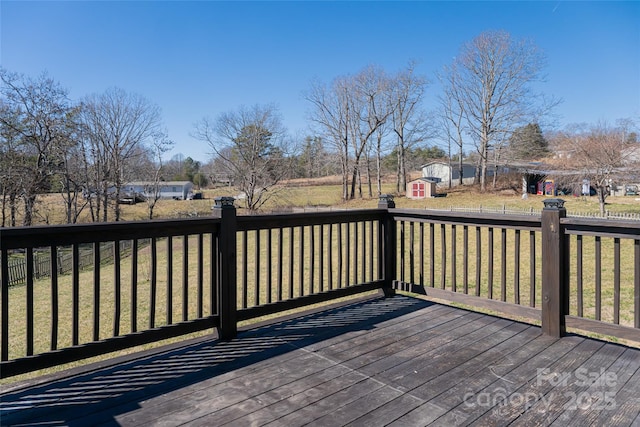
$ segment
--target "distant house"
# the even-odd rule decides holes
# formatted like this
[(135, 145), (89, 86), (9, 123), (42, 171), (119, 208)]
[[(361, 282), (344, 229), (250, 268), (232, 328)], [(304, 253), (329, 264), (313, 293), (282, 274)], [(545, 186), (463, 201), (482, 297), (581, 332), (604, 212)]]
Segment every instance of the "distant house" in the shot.
[[(157, 183), (159, 185), (158, 190), (159, 198), (164, 199), (187, 200), (194, 184), (189, 181), (164, 181)], [(153, 197), (153, 190), (156, 183), (149, 181), (139, 181), (135, 182), (130, 182), (123, 186), (123, 190), (127, 197), (134, 198), (141, 195), (145, 198)]]
[[(451, 164), (451, 168), (447, 162), (435, 161), (421, 166), (422, 176), (441, 185), (448, 184), (450, 179), (451, 179), (453, 186), (459, 183), (459, 171), (458, 164)], [(473, 184), (475, 178), (476, 166), (468, 163), (463, 163), (463, 184)], [(488, 171), (488, 175), (492, 175), (493, 171)]]
[(420, 178), (415, 180), (414, 180), (407, 183), (406, 193), (406, 197), (412, 199), (421, 199), (428, 198), (436, 196), (436, 182), (426, 178)]

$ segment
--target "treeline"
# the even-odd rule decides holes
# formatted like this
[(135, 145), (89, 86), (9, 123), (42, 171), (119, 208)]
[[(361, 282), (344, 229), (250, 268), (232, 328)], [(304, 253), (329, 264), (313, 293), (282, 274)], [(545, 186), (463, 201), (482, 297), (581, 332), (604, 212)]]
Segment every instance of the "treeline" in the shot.
[[(277, 194), (284, 179), (340, 175), (343, 200), (380, 194), (383, 175), (394, 173), (398, 193), (406, 188), (408, 173), (435, 158), (445, 159), (461, 171), (465, 160), (477, 164), (477, 181), (484, 192), (487, 186), (487, 170), (511, 163), (556, 156), (558, 145), (569, 146), (566, 153), (579, 153), (586, 144), (568, 144), (573, 141), (589, 141), (591, 154), (604, 144), (608, 147), (598, 159), (607, 159), (607, 173), (598, 175), (598, 185), (603, 187), (636, 154), (627, 137), (634, 124), (623, 131), (593, 128), (588, 134), (570, 129), (549, 139), (543, 131), (545, 119), (559, 101), (533, 91), (542, 76), (544, 54), (528, 39), (515, 39), (503, 31), (489, 31), (462, 45), (457, 55), (435, 75), (441, 86), (440, 93), (429, 93), (429, 78), (417, 73), (415, 61), (392, 73), (372, 64), (353, 74), (341, 75), (328, 82), (312, 81), (305, 93), (311, 132), (298, 138), (288, 134), (278, 108), (271, 104), (237, 108), (213, 117), (204, 117), (195, 123), (191, 136), (212, 148), (213, 157), (205, 162), (180, 156), (167, 160), (163, 157), (173, 145), (165, 131), (158, 106), (140, 96), (114, 87), (72, 103), (63, 87), (46, 74), (33, 78), (0, 69), (0, 154), (1, 226), (15, 226), (18, 206), (23, 208), (22, 225), (33, 224), (37, 195), (55, 190), (63, 196), (67, 223), (74, 223), (86, 209), (92, 221), (118, 221), (124, 184), (137, 180), (151, 183), (145, 190), (150, 219), (159, 196), (160, 181), (191, 180), (198, 188), (220, 182), (235, 186), (242, 194), (246, 209), (256, 210)], [(584, 159), (570, 167), (587, 176), (590, 154), (565, 158)], [(434, 111), (425, 111), (425, 100), (437, 101)]]
[[(93, 221), (120, 220), (120, 202), (124, 184), (130, 180), (141, 179), (159, 182), (161, 178), (162, 156), (172, 145), (162, 127), (160, 108), (142, 97), (113, 87), (103, 93), (86, 96), (78, 102), (71, 102), (67, 90), (46, 74), (34, 78), (13, 73), (2, 68), (0, 75), (2, 83), (0, 105), (0, 180), (2, 211), (1, 226), (15, 226), (18, 206), (23, 206), (22, 225), (29, 226), (34, 220), (37, 195), (55, 190), (61, 193), (64, 203), (67, 223), (75, 223), (82, 212), (87, 208)], [(150, 198), (150, 217), (155, 199)]]

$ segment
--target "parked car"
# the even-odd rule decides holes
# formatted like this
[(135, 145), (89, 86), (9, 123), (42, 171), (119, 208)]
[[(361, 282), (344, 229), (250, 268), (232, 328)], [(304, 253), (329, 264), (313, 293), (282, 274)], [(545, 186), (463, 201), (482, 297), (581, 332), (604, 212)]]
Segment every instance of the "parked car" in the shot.
[(639, 194), (638, 191), (638, 187), (635, 185), (628, 185), (626, 186), (625, 187), (625, 195), (628, 196), (636, 196)]

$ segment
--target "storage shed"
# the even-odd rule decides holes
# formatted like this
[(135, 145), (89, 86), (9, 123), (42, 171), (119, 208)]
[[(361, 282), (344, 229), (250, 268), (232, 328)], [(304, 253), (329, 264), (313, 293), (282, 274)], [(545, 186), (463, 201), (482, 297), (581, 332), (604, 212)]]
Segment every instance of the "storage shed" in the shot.
[(406, 197), (412, 199), (421, 199), (428, 198), (436, 196), (436, 182), (425, 178), (420, 178), (407, 183)]

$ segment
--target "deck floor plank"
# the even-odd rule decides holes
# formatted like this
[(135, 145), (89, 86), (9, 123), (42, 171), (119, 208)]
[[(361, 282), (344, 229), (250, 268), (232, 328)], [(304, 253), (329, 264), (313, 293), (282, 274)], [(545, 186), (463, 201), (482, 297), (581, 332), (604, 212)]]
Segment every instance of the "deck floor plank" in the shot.
[[(601, 413), (608, 413), (612, 414), (616, 408), (616, 397), (627, 385), (636, 396), (640, 396), (640, 388), (638, 384), (639, 380), (629, 382), (630, 378), (637, 373), (640, 368), (640, 359), (635, 351), (629, 349), (625, 349), (621, 356), (601, 375), (592, 383), (586, 391), (589, 401), (586, 409), (580, 408), (574, 413), (566, 412), (560, 415), (552, 425), (560, 425), (568, 427), (590, 425), (596, 422)], [(595, 407), (599, 410), (588, 410)], [(640, 397), (638, 403), (640, 406)]]
[[(374, 299), (282, 321), (241, 332), (236, 340), (222, 342), (210, 339), (128, 361), (115, 366), (92, 370), (70, 377), (59, 376), (48, 382), (26, 388), (14, 387), (0, 394), (0, 425), (40, 425), (207, 426), (267, 425), (272, 426), (348, 426), (553, 425), (557, 426), (610, 425), (631, 426), (640, 423), (640, 349), (573, 335), (558, 340), (542, 335), (538, 327), (406, 296), (387, 299)], [(598, 406), (606, 392), (613, 396), (614, 404), (604, 410)], [(605, 376), (616, 379), (603, 384)]]
[[(450, 411), (437, 421), (436, 425), (447, 425), (465, 423), (471, 423), (487, 412), (492, 411), (499, 412), (501, 408), (502, 396), (507, 397), (523, 384), (534, 378), (538, 367), (547, 367), (554, 360), (566, 354), (576, 343), (564, 342), (547, 337), (543, 337), (536, 345), (535, 340), (524, 346), (517, 352), (474, 378), (476, 381), (469, 384), (466, 382), (460, 383), (458, 388), (437, 397), (434, 401), (439, 405), (445, 405)], [(544, 341), (551, 344), (545, 347)]]

